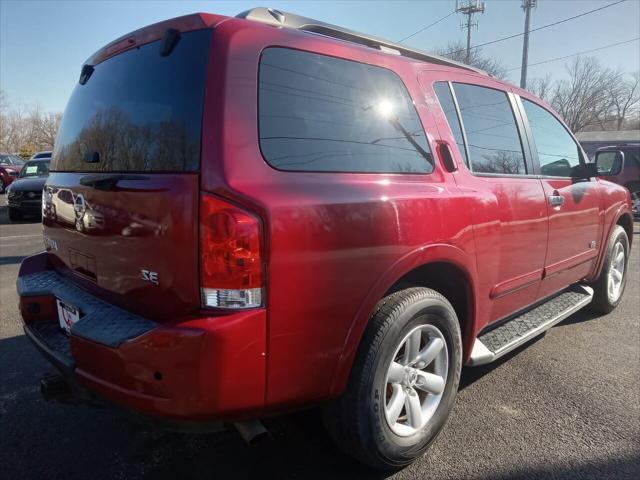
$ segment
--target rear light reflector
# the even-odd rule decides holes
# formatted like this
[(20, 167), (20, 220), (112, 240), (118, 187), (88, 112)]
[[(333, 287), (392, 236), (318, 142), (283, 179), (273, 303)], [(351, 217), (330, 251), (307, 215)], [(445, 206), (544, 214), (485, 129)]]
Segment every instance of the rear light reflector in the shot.
[(209, 194), (202, 194), (200, 204), (200, 219), (201, 295), (203, 307), (233, 309), (258, 307), (262, 305), (262, 264), (260, 244), (260, 222), (258, 218), (238, 207)]
[(258, 288), (238, 290), (222, 289), (215, 289), (201, 288), (203, 306), (207, 307), (222, 308), (250, 308), (262, 306), (262, 289)]

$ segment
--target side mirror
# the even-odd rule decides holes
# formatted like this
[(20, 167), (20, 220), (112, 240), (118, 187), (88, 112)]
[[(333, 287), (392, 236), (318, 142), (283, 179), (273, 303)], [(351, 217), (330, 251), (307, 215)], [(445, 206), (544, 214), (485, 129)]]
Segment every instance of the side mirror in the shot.
[(624, 152), (617, 150), (608, 150), (604, 151), (596, 152), (595, 160), (595, 164), (597, 167), (597, 175), (605, 177), (608, 176), (615, 176), (620, 174), (624, 165)]
[(595, 177), (599, 175), (596, 163), (581, 163), (571, 168), (571, 177), (575, 179), (587, 179)]

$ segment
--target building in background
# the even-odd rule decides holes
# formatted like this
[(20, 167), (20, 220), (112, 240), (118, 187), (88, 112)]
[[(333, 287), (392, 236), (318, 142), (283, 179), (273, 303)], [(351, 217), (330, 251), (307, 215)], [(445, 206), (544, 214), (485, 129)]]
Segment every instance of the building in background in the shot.
[(619, 145), (623, 145), (631, 143), (640, 143), (640, 130), (628, 130), (626, 131), (594, 131), (580, 132), (576, 133), (576, 137), (591, 160), (593, 160), (595, 153), (597, 149), (606, 146)]

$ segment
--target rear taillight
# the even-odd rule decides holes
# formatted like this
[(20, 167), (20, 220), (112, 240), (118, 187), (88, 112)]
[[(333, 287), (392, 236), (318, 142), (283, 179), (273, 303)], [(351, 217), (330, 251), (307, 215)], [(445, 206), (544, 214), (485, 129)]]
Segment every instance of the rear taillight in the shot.
[(257, 217), (235, 206), (209, 194), (202, 194), (200, 202), (200, 216), (201, 294), (203, 307), (224, 308), (250, 308), (262, 306), (262, 266), (260, 246), (260, 222)]

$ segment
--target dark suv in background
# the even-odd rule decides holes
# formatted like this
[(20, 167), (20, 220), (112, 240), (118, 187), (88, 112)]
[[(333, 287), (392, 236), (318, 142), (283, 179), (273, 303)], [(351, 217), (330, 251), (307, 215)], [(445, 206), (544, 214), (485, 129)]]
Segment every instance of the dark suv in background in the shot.
[(40, 215), (42, 208), (42, 192), (47, 178), (49, 174), (50, 158), (45, 158), (42, 159), (30, 160), (25, 163), (18, 177), (7, 189), (7, 199), (8, 215), (10, 220), (18, 220), (22, 219), (24, 215)]
[(612, 152), (621, 151), (624, 155), (624, 163), (622, 169), (618, 175), (606, 177), (607, 179), (625, 187), (630, 191), (632, 199), (634, 215), (640, 217), (640, 143), (628, 143), (624, 144), (608, 146), (599, 148), (596, 152)]

